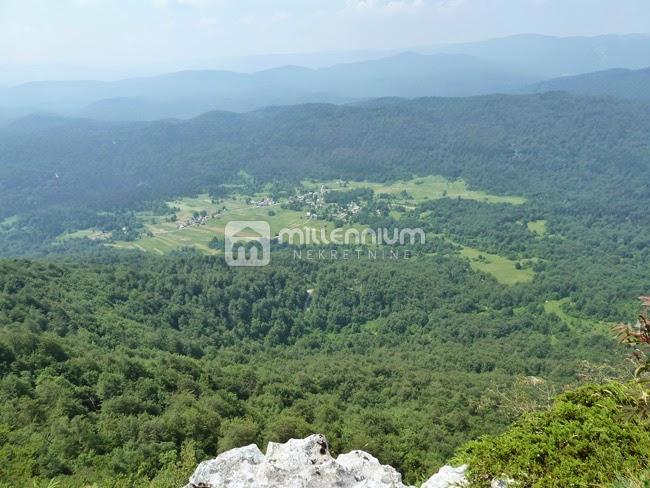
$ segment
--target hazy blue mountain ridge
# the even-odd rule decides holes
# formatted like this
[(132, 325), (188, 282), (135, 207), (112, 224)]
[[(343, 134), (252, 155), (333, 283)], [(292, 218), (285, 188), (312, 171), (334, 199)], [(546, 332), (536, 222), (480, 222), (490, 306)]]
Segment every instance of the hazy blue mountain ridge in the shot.
[(464, 96), (508, 91), (539, 80), (499, 65), (468, 56), (443, 54), (425, 55), (405, 53), (383, 59), (339, 65), (322, 69), (312, 69), (290, 66), (262, 71), (250, 74), (225, 71), (187, 71), (152, 77), (128, 79), (113, 82), (93, 81), (51, 81), (35, 82), (0, 90), (0, 105), (27, 111), (50, 112), (112, 120), (150, 120), (168, 117), (190, 117), (211, 110), (247, 111), (266, 106), (313, 102), (343, 103), (354, 100), (388, 96), (414, 97), (423, 96)]

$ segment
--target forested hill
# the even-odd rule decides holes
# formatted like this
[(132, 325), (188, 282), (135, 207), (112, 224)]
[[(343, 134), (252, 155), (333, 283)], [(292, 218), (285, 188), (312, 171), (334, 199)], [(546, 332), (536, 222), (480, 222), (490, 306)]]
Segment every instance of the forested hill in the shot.
[[(48, 254), (66, 237), (76, 246), (102, 250), (88, 255), (36, 260), (0, 259), (0, 486), (32, 486), (181, 486), (197, 462), (231, 448), (324, 432), (337, 452), (364, 448), (403, 473), (408, 484), (426, 479), (467, 441), (502, 431), (524, 411), (545, 410), (552, 392), (586, 381), (598, 383), (626, 375), (623, 352), (612, 337), (611, 326), (636, 314), (635, 297), (649, 293), (650, 112), (644, 103), (552, 93), (540, 95), (492, 96), (458, 99), (379, 100), (344, 106), (322, 104), (272, 108), (244, 114), (213, 112), (188, 121), (169, 120), (152, 123), (112, 123), (42, 116), (24, 119), (0, 130), (0, 256)], [(203, 256), (196, 250), (178, 249), (166, 256), (105, 249), (123, 240), (139, 209), (165, 218), (177, 202), (201, 198), (215, 206), (237, 196), (237, 203), (268, 188), (288, 196), (324, 182), (296, 183), (308, 178), (392, 181), (404, 177), (414, 181), (409, 189), (373, 190), (368, 182), (336, 181), (340, 206), (364, 196), (365, 204), (345, 225), (425, 230), (426, 242), (405, 246), (409, 259), (301, 259), (284, 242), (273, 243), (273, 261), (263, 268), (230, 268), (221, 255)], [(623, 402), (611, 401), (579, 418), (572, 414), (594, 395), (582, 395), (583, 402), (563, 402), (554, 413), (530, 420), (535, 430), (557, 418), (589, 427), (556, 457), (526, 449), (526, 459), (568, 467), (572, 476), (595, 440), (645, 446), (646, 431), (636, 427), (623, 431), (610, 418)], [(121, 236), (105, 241), (68, 237), (75, 230), (94, 230), (107, 221)], [(516, 426), (512, 434), (471, 447), (481, 454), (529, 432)], [(278, 205), (254, 209), (263, 219), (283, 210), (304, 216), (307, 208)], [(421, 186), (443, 180), (446, 188), (463, 188), (453, 196)], [(639, 467), (594, 447), (618, 468)], [(562, 445), (548, 428), (539, 446)], [(162, 199), (195, 194), (167, 206)], [(233, 184), (250, 192), (230, 195)], [(220, 240), (205, 227), (193, 229)]]
[(624, 195), (633, 198), (645, 198), (650, 150), (650, 113), (647, 106), (614, 99), (583, 98), (555, 93), (523, 96), (493, 96), (459, 99), (380, 100), (353, 106), (311, 105), (274, 108), (243, 114), (212, 112), (188, 121), (119, 124), (82, 120), (33, 117), (21, 120), (0, 132), (0, 218), (46, 208), (53, 205), (98, 209), (214, 188), (243, 169), (260, 181), (329, 177), (381, 180), (418, 173), (462, 177), (472, 184), (504, 193), (529, 195), (548, 194), (570, 198), (607, 190), (611, 198)]
[(618, 97), (628, 99), (650, 99), (650, 67), (639, 70), (615, 69), (567, 77), (558, 78), (545, 81), (532, 85), (523, 91), (531, 93), (541, 93), (551, 91), (564, 91), (582, 95)]

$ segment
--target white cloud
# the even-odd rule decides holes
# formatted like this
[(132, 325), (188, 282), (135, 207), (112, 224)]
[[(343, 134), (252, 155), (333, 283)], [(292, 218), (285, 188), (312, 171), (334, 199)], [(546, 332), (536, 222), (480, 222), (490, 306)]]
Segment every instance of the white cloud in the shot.
[(211, 5), (213, 2), (210, 0), (175, 0), (176, 4), (180, 6), (187, 7), (203, 7)]
[(262, 27), (287, 21), (292, 18), (292, 13), (282, 10), (278, 10), (269, 15), (247, 15), (239, 17), (236, 21), (240, 25), (248, 27)]
[(435, 7), (438, 12), (443, 13), (452, 13), (457, 10), (466, 5), (469, 0), (441, 0), (443, 1), (438, 1)]
[(193, 8), (202, 8), (212, 6), (217, 2), (214, 0), (151, 0), (151, 4), (156, 8), (182, 7)]
[(270, 17), (270, 21), (274, 23), (278, 22), (282, 22), (287, 20), (291, 18), (291, 14), (289, 12), (285, 11), (275, 11)]
[(425, 10), (440, 13), (449, 13), (466, 3), (467, 0), (347, 0), (345, 8), (341, 12), (345, 14), (372, 14), (387, 15), (417, 13)]
[(199, 21), (200, 25), (208, 27), (212, 27), (217, 25), (219, 24), (219, 20), (218, 19), (214, 17), (210, 17), (202, 16)]

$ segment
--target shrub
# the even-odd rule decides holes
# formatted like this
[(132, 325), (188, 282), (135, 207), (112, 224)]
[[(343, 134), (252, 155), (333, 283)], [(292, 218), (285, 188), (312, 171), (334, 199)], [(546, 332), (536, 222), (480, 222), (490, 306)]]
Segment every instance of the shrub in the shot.
[(647, 420), (635, 415), (630, 416), (628, 409), (634, 406), (637, 386), (612, 383), (606, 385), (588, 385), (562, 395), (558, 398), (552, 408), (545, 412), (525, 415), (502, 435), (486, 437), (469, 443), (458, 453), (456, 461), (470, 464), (470, 484), (476, 487), (490, 486), (490, 480), (497, 478), (513, 478), (523, 487), (571, 487), (598, 486), (615, 481), (620, 473), (638, 473), (647, 468), (650, 457), (650, 425)]

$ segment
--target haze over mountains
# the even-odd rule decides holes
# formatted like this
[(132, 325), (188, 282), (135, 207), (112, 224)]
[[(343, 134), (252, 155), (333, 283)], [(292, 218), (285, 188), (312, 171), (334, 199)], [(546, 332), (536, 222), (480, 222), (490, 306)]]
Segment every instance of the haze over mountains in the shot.
[(293, 66), (287, 66), (250, 74), (225, 71), (185, 71), (153, 77), (128, 79), (114, 82), (92, 81), (51, 81), (35, 82), (0, 91), (0, 106), (16, 110), (22, 108), (32, 111), (77, 115), (93, 118), (121, 120), (154, 119), (170, 117), (189, 117), (214, 109), (237, 111), (246, 111), (270, 105), (281, 105), (310, 102), (327, 102), (340, 103), (363, 99), (390, 96), (408, 97), (427, 96), (464, 96), (509, 91), (541, 79), (495, 63), (460, 54), (442, 54), (422, 55), (411, 52), (380, 59), (339, 65), (317, 70)]
[(359, 62), (386, 57), (400, 53), (404, 50), (362, 50), (272, 54), (240, 56), (229, 56), (195, 60), (188, 60), (172, 63), (104, 68), (51, 63), (31, 65), (27, 64), (0, 64), (0, 87), (8, 87), (31, 82), (47, 80), (95, 80), (112, 81), (129, 78), (154, 76), (164, 73), (199, 70), (210, 70), (233, 71), (243, 73), (252, 73), (290, 65), (301, 66), (314, 69), (323, 68), (339, 64)]
[(525, 34), (470, 43), (441, 46), (434, 48), (432, 52), (460, 53), (516, 67), (525, 72), (529, 72), (545, 78), (551, 78), (616, 68), (638, 69), (650, 66), (650, 35), (606, 35), (591, 37), (558, 37), (530, 34)]
[[(520, 35), (473, 43), (438, 46), (383, 57), (318, 68), (285, 66), (249, 73), (220, 70), (196, 70), (112, 81), (63, 80), (38, 81), (0, 89), (0, 122), (36, 112), (109, 120), (153, 120), (167, 118), (188, 118), (211, 110), (248, 111), (267, 106), (314, 102), (343, 103), (388, 96), (409, 98), (427, 96), (459, 97), (499, 93), (513, 93), (563, 90), (584, 94), (616, 96), (623, 92), (627, 98), (646, 97), (649, 73), (643, 71), (629, 72), (624, 69), (638, 70), (650, 66), (650, 37), (641, 35), (560, 38), (535, 35)], [(372, 52), (358, 52), (349, 58), (372, 57)], [(321, 61), (343, 59), (330, 53)], [(581, 74), (615, 69), (619, 70), (585, 76)], [(279, 62), (293, 59), (286, 56), (274, 58)], [(311, 65), (319, 65), (316, 59)], [(565, 78), (578, 75), (576, 79)]]

